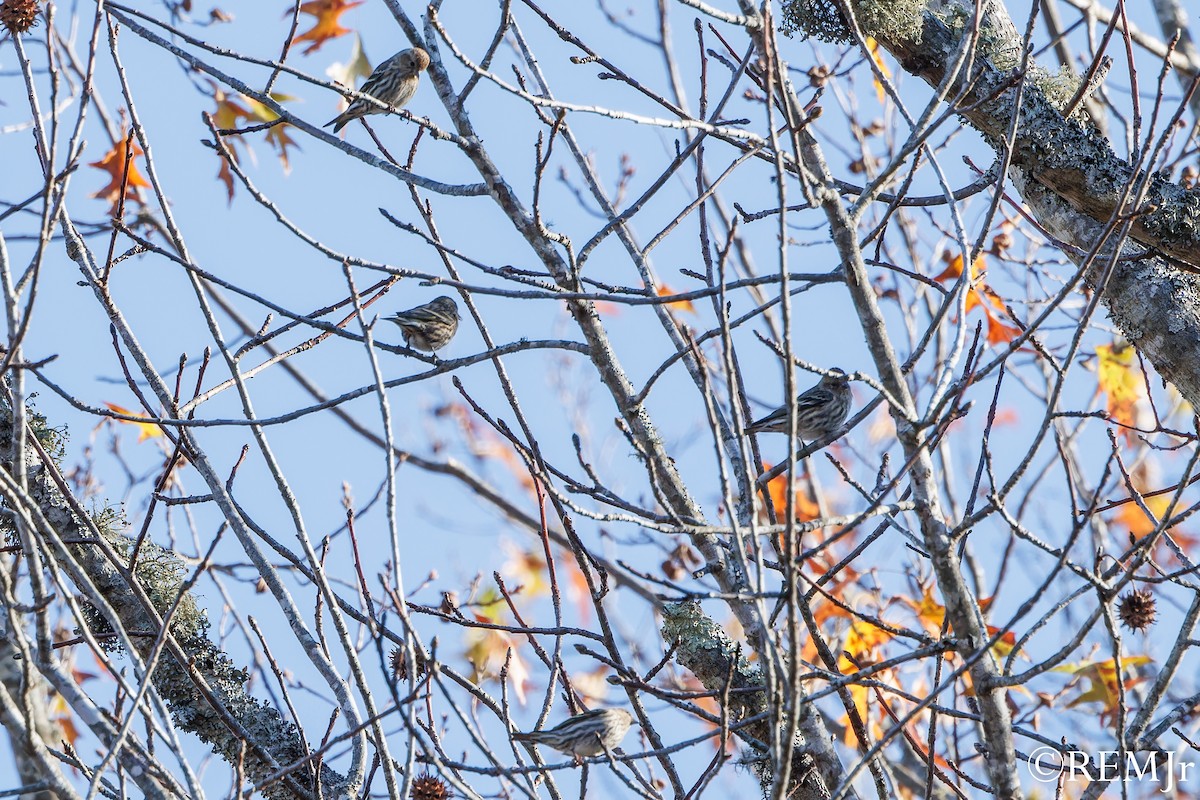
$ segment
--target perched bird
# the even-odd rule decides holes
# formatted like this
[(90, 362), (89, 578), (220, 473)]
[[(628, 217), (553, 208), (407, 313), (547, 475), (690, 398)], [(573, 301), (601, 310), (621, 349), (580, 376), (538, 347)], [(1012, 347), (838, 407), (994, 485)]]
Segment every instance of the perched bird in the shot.
[[(358, 91), (374, 98), (393, 109), (400, 109), (411, 99), (417, 89), (420, 73), (427, 69), (431, 58), (422, 48), (411, 48), (400, 52), (378, 65)], [(351, 121), (371, 114), (386, 113), (388, 109), (363, 98), (355, 98), (347, 109), (324, 126), (334, 125), (335, 133)]]
[(625, 709), (595, 709), (569, 718), (552, 729), (527, 733), (517, 733), (512, 737), (516, 741), (543, 744), (561, 752), (579, 757), (586, 757), (599, 755), (619, 744), (633, 723), (633, 716)]
[[(838, 429), (847, 418), (851, 404), (851, 391), (846, 373), (835, 367), (829, 374), (822, 377), (819, 383), (798, 396), (795, 406), (797, 434), (802, 440), (811, 441), (820, 439)], [(751, 424), (746, 431), (751, 433), (776, 432), (788, 433), (788, 409), (786, 405)]]
[(428, 303), (385, 317), (400, 327), (406, 343), (412, 348), (426, 352), (433, 352), (447, 345), (456, 333), (460, 318), (456, 302), (449, 296), (441, 296)]

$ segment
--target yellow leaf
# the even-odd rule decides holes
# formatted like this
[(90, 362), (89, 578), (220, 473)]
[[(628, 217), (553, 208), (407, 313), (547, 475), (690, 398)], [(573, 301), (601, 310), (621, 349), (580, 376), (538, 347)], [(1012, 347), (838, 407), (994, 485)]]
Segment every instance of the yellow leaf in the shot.
[(508, 554), (508, 559), (501, 569), (502, 574), (520, 586), (524, 597), (535, 597), (549, 593), (549, 586), (547, 578), (547, 565), (544, 557), (537, 549), (522, 550), (508, 539), (501, 541), (501, 550)]
[[(1143, 678), (1137, 676), (1123, 680), (1118, 687), (1115, 660), (1109, 659), (1104, 661), (1063, 665), (1053, 669), (1057, 672), (1065, 672), (1088, 681), (1089, 687), (1066, 705), (1072, 707), (1091, 702), (1098, 702), (1102, 704), (1101, 718), (1109, 717), (1116, 712), (1122, 689), (1127, 689), (1141, 682)], [(1131, 656), (1122, 659), (1122, 665), (1127, 669), (1150, 663), (1151, 659), (1146, 656)]]
[(356, 32), (350, 56), (346, 63), (335, 62), (326, 69), (325, 74), (334, 81), (350, 88), (354, 88), (357, 84), (359, 78), (364, 79), (370, 76), (372, 68), (364, 53), (360, 36)]
[[(262, 122), (272, 122), (280, 116), (274, 112), (271, 108), (257, 100), (243, 95), (242, 96), (254, 118)], [(273, 92), (269, 96), (278, 103), (281, 104), (295, 100), (295, 97), (287, 94)]]
[(1138, 403), (1145, 395), (1145, 385), (1140, 372), (1135, 366), (1135, 352), (1132, 346), (1123, 342), (1114, 342), (1114, 344), (1096, 346), (1096, 353), (1099, 361), (1098, 372), (1098, 381), (1100, 389), (1106, 395), (1108, 415), (1115, 421), (1123, 425), (1132, 427), (1136, 425)]
[[(879, 69), (879, 73), (888, 78), (892, 77), (890, 71), (882, 58), (880, 49), (876, 40), (872, 37), (867, 36), (865, 41), (872, 60)], [(879, 102), (882, 104), (886, 101), (886, 92), (884, 86), (878, 77), (873, 76), (873, 82)]]
[(853, 662), (861, 663), (873, 659), (879, 648), (894, 638), (892, 633), (872, 623), (862, 619), (855, 619), (850, 628), (844, 641), (842, 649), (853, 661), (843, 656), (843, 670), (849, 672), (859, 669)]
[(924, 585), (920, 601), (914, 601), (905, 596), (897, 598), (903, 603), (911, 608), (927, 632), (934, 635), (940, 634), (945, 615), (945, 607), (934, 598), (932, 586)]
[(478, 621), (494, 624), (503, 624), (506, 620), (507, 604), (496, 588), (490, 587), (483, 588), (472, 604), (475, 609), (475, 616)]

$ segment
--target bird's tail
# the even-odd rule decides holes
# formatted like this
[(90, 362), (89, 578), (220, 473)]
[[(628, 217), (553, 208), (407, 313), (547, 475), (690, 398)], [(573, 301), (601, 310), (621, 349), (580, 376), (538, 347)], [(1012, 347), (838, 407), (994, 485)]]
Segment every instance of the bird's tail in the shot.
[(344, 126), (350, 122), (352, 118), (347, 115), (347, 112), (344, 112), (325, 124), (324, 127), (334, 126), (333, 131), (334, 133), (338, 133)]

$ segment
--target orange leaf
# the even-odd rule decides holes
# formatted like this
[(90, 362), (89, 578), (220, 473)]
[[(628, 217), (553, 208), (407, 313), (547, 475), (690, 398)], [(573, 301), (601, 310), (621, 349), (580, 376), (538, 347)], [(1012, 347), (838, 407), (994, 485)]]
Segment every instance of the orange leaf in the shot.
[(279, 156), (285, 174), (290, 172), (290, 164), (288, 152), (289, 147), (298, 147), (297, 143), (290, 136), (287, 131), (288, 127), (287, 123), (282, 123), (267, 130), (265, 137), (267, 142), (275, 149)]
[[(793, 508), (796, 521), (803, 522), (814, 520), (820, 516), (820, 509), (814, 498), (807, 491), (797, 488), (794, 493)], [(786, 519), (786, 496), (787, 476), (785, 472), (768, 481), (768, 493), (777, 519)], [(805, 477), (805, 473), (799, 473), (796, 477), (797, 485)], [(768, 471), (772, 468), (771, 464), (764, 462), (763, 470)]]
[[(139, 443), (147, 439), (160, 437), (164, 435), (160, 426), (154, 423), (120, 419), (114, 421), (124, 424), (135, 425), (139, 430)], [(147, 415), (131, 411), (115, 404), (106, 402), (104, 405), (114, 412), (126, 416), (148, 418)]]
[[(1149, 497), (1143, 496), (1143, 502), (1153, 516), (1149, 518), (1144, 510), (1132, 499), (1120, 506), (1114, 521), (1124, 526), (1134, 537), (1141, 537), (1150, 534), (1157, 526), (1158, 522), (1166, 513), (1171, 503), (1174, 492), (1167, 492)], [(1152, 473), (1146, 462), (1140, 462), (1130, 473), (1130, 482), (1136, 491), (1143, 494), (1154, 489)]]
[[(136, 199), (136, 188), (150, 188), (149, 184), (139, 171), (136, 164), (136, 157), (144, 155), (144, 151), (124, 133), (100, 161), (90, 163), (91, 166), (108, 173), (110, 182), (90, 197), (103, 199), (112, 204), (112, 208), (114, 215), (121, 196), (121, 188), (124, 183), (126, 199)], [(126, 178), (126, 152), (132, 152), (128, 162), (128, 174)]]
[(55, 718), (60, 727), (64, 741), (73, 746), (79, 737), (79, 732), (71, 717), (67, 716)]
[(594, 301), (594, 307), (597, 313), (615, 317), (621, 315), (621, 305), (607, 301)]
[[(972, 286), (968, 291), (964, 306), (967, 312), (977, 307), (984, 311), (987, 322), (987, 340), (989, 344), (995, 345), (1008, 344), (1023, 333), (1020, 328), (1004, 323), (998, 314), (1008, 314), (1004, 304), (998, 295), (980, 279), (980, 270), (982, 256), (980, 256), (972, 270)], [(960, 266), (958, 275), (962, 273)]]
[[(943, 272), (933, 278), (937, 281), (942, 282), (950, 280), (957, 280), (963, 273), (963, 259), (961, 254), (956, 254), (949, 262)], [(970, 279), (974, 281), (986, 271), (986, 259), (984, 254), (980, 253), (972, 264)]]
[(1004, 323), (990, 306), (994, 306), (1004, 312), (1003, 303), (991, 289), (985, 286), (981, 286), (976, 289), (972, 289), (967, 303), (969, 308), (971, 297), (982, 296), (987, 299), (988, 303), (977, 302), (979, 306), (984, 310), (987, 321), (987, 342), (992, 345), (1000, 345), (1009, 343), (1021, 335), (1022, 331), (1020, 328)]
[(232, 171), (228, 160), (222, 158), (220, 167), (218, 173), (218, 180), (222, 182), (226, 187), (227, 193), (227, 203), (231, 205), (234, 195), (234, 183)]
[[(690, 298), (667, 303), (667, 307), (682, 311), (686, 311), (695, 314), (696, 310)], [(668, 286), (664, 284), (657, 289), (656, 294), (660, 297), (673, 296), (676, 292)]]
[(347, 0), (311, 0), (300, 5), (300, 12), (316, 17), (316, 22), (312, 28), (295, 37), (294, 42), (312, 42), (302, 53), (306, 55), (317, 50), (326, 42), (352, 32), (340, 24), (340, 17), (345, 11), (362, 4), (366, 0), (358, 0), (354, 2)]
[(1018, 425), (1020, 418), (1016, 411), (1010, 408), (1002, 408), (997, 411), (993, 425), (994, 428)]
[[(559, 567), (560, 583), (564, 589), (567, 596), (575, 605), (580, 618), (586, 622), (590, 620), (593, 609), (591, 592), (586, 577), (580, 569), (573, 557), (559, 558), (558, 562)], [(561, 577), (565, 571), (565, 580)]]
[[(860, 718), (864, 720), (871, 720), (869, 702), (872, 696), (872, 688), (852, 683), (847, 688)], [(850, 724), (848, 712), (841, 717), (844, 727), (843, 743), (848, 747), (856, 747), (863, 743), (859, 742), (854, 726)], [(882, 729), (873, 722), (870, 726), (870, 733), (877, 737), (882, 734)]]
[[(1126, 527), (1132, 536), (1139, 537), (1146, 536), (1156, 529), (1158, 520), (1149, 518), (1138, 504), (1132, 501), (1122, 505), (1117, 515), (1115, 521)], [(1147, 508), (1159, 519), (1166, 511), (1170, 504), (1172, 496), (1168, 494), (1144, 499)]]

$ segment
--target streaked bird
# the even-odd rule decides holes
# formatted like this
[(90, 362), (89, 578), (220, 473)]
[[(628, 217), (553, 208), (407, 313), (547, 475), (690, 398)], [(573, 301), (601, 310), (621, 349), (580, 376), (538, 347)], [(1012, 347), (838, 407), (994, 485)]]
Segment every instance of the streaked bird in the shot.
[[(373, 97), (392, 109), (399, 109), (409, 102), (417, 90), (420, 74), (429, 67), (430, 57), (422, 48), (411, 48), (397, 53), (376, 67), (358, 91), (363, 94)], [(386, 113), (390, 110), (363, 98), (355, 98), (347, 109), (324, 126), (333, 125), (335, 133), (352, 120), (372, 114)]]
[[(800, 439), (807, 441), (818, 440), (837, 430), (845, 421), (849, 413), (852, 398), (847, 375), (844, 371), (835, 368), (814, 386), (798, 396), (795, 403), (797, 434)], [(789, 408), (785, 405), (751, 424), (746, 430), (750, 433), (777, 432), (787, 433)]]
[(450, 342), (457, 330), (460, 318), (455, 300), (447, 296), (441, 296), (428, 303), (392, 315), (385, 318), (400, 327), (406, 343), (412, 348), (426, 352), (432, 352), (442, 348)]
[(599, 755), (619, 744), (633, 723), (633, 716), (625, 709), (594, 709), (569, 718), (555, 727), (547, 730), (513, 734), (514, 741), (543, 744), (561, 752), (579, 757), (586, 757)]

